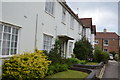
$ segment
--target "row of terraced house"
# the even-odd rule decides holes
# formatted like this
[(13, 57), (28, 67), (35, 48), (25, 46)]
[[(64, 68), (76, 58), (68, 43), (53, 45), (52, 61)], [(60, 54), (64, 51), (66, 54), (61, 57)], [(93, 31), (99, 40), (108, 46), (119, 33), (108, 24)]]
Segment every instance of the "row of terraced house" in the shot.
[(65, 1), (63, 2), (57, 0), (51, 1), (47, 0), (44, 2), (4, 2), (0, 3), (0, 12), (1, 10), (0, 17), (0, 61), (1, 59), (0, 65), (2, 65), (2, 60), (5, 59), (6, 59), (14, 55), (19, 53), (21, 54), (24, 52), (33, 52), (36, 48), (40, 50), (45, 50), (49, 52), (54, 45), (56, 39), (59, 39), (63, 41), (62, 48), (62, 56), (66, 58), (70, 58), (73, 53), (74, 43), (78, 40), (80, 40), (83, 36), (87, 36), (86, 37), (92, 45), (94, 48), (94, 43), (96, 31), (95, 25), (92, 25), (92, 18), (84, 18), (80, 19), (77, 14), (75, 14)]
[(80, 19), (71, 9), (66, 3), (66, 2), (55, 1), (53, 2), (49, 2), (49, 0), (45, 1), (47, 2), (2, 2), (2, 17), (0, 23), (0, 49), (1, 57), (4, 58), (9, 57), (13, 55), (18, 53), (22, 53), (28, 51), (29, 53), (29, 51), (33, 52), (35, 48), (38, 48), (40, 50), (45, 50), (49, 52), (53, 46), (55, 41), (57, 38), (63, 41), (64, 41), (62, 45), (62, 51), (64, 55), (64, 57), (69, 58), (73, 52), (74, 45), (75, 41), (81, 39), (83, 35), (84, 36), (87, 36), (86, 37), (93, 46), (94, 48), (95, 30), (95, 25), (92, 25), (92, 18), (84, 18)]
[(51, 2), (48, 0), (45, 1), (47, 2), (4, 2), (0, 3), (0, 11), (3, 13), (0, 13), (1, 17), (0, 15), (0, 59), (5, 59), (11, 57), (12, 55), (20, 53), (21, 54), (24, 52), (33, 52), (36, 48), (40, 50), (45, 50), (49, 52), (54, 45), (56, 39), (59, 39), (63, 41), (62, 48), (62, 52), (64, 57), (66, 58), (70, 58), (73, 53), (74, 43), (78, 40), (79, 40), (84, 36), (87, 38), (93, 47), (94, 49), (95, 45), (96, 25), (93, 25), (92, 22), (92, 18), (79, 18), (77, 14), (75, 14), (65, 1), (63, 2), (57, 0), (52, 2)]

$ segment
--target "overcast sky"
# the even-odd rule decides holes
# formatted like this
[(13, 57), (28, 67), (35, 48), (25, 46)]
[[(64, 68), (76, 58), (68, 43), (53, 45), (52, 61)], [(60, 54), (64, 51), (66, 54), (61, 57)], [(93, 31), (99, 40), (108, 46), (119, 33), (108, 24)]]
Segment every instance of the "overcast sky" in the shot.
[[(118, 32), (118, 2), (67, 2), (67, 3), (72, 9), (75, 13), (78, 13), (80, 18), (92, 18), (93, 25), (96, 25), (97, 27), (97, 31), (103, 31), (104, 27), (105, 29), (106, 27), (107, 31)], [(79, 8), (78, 10), (76, 9)]]

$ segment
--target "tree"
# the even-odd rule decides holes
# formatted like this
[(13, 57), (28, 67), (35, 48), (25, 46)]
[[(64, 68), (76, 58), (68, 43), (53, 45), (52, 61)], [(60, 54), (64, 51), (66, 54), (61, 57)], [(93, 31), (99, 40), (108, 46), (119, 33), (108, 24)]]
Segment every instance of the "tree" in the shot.
[(73, 51), (76, 57), (77, 58), (81, 60), (87, 60), (91, 58), (93, 54), (92, 55), (92, 50), (93, 50), (92, 46), (89, 42), (84, 36), (82, 39), (75, 42), (75, 46)]

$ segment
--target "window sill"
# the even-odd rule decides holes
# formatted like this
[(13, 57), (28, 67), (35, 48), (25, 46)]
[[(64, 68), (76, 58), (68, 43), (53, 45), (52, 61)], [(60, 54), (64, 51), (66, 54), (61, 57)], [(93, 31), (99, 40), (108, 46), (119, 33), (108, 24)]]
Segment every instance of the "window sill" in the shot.
[(108, 45), (103, 45), (106, 46), (110, 46)]
[(0, 58), (1, 59), (6, 59), (12, 57), (14, 55), (3, 55), (5, 56), (1, 55)]
[(55, 18), (55, 16), (47, 11), (44, 12), (46, 13), (52, 17)]

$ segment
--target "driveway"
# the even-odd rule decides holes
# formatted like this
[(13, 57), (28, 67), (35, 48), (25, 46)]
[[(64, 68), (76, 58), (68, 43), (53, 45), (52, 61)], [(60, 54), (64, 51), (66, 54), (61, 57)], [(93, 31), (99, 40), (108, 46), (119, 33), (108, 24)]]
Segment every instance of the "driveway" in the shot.
[[(118, 69), (118, 67), (120, 67), (120, 65), (118, 65), (118, 62), (114, 60), (112, 61), (112, 60), (109, 60), (108, 64), (106, 65), (106, 69), (105, 69), (104, 75), (103, 75), (103, 78), (105, 80), (106, 78), (107, 80), (120, 80), (120, 78), (119, 78), (120, 77), (120, 73), (118, 71), (120, 68)], [(118, 77), (119, 76), (119, 77)], [(118, 78), (119, 78), (119, 79)]]

